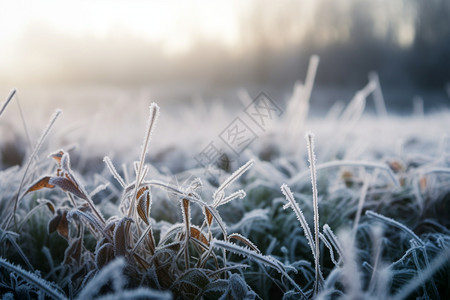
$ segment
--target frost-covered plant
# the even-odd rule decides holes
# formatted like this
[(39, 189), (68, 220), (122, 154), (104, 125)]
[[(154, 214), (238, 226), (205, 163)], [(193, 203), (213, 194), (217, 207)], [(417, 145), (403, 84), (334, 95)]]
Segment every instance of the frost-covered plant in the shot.
[[(4, 298), (51, 297), (116, 299), (127, 298), (188, 298), (207, 299), (274, 298), (293, 299), (316, 298), (327, 299), (350, 298), (448, 298), (447, 280), (450, 237), (448, 214), (449, 177), (448, 150), (443, 141), (435, 152), (431, 140), (435, 135), (431, 129), (424, 138), (421, 131), (413, 132), (417, 140), (404, 141), (393, 154), (384, 140), (368, 141), (370, 126), (354, 126), (364, 121), (365, 97), (378, 90), (374, 79), (342, 110), (331, 112), (325, 126), (317, 123), (314, 130), (320, 137), (313, 148), (311, 135), (305, 136), (310, 148), (299, 149), (297, 139), (291, 139), (291, 145), (275, 138), (263, 146), (256, 143), (232, 162), (237, 171), (223, 176), (216, 182), (203, 179), (202, 174), (183, 154), (193, 143), (188, 142), (171, 156), (156, 155), (155, 164), (146, 164), (146, 158), (159, 111), (155, 104), (151, 105), (147, 127), (137, 161), (130, 163), (130, 155), (104, 157), (105, 169), (101, 171), (92, 169), (80, 176), (78, 158), (91, 159), (91, 148), (79, 153), (66, 148), (50, 155), (50, 160), (37, 158), (49, 129), (21, 166), (0, 171), (0, 203), (2, 227), (0, 233), (0, 293)], [(173, 183), (170, 168), (160, 167), (166, 164), (194, 175), (181, 186)], [(302, 109), (308, 109), (303, 87), (291, 101), (302, 99)], [(297, 121), (296, 110), (288, 113), (294, 123), (303, 125), (307, 114)], [(408, 153), (410, 145), (423, 147), (420, 155)], [(382, 121), (391, 126), (398, 122), (389, 116)], [(354, 140), (365, 138), (367, 145), (360, 148)], [(260, 154), (267, 147), (274, 150), (269, 157)], [(376, 133), (385, 125), (377, 121)], [(335, 125), (336, 129), (331, 135), (329, 127)], [(151, 150), (157, 152), (157, 145), (152, 144)], [(312, 74), (307, 85), (312, 88)], [(320, 159), (316, 165), (314, 151)], [(316, 68), (312, 59), (311, 72)], [(380, 149), (391, 153), (384, 156)], [(282, 208), (293, 208), (293, 213)], [(118, 161), (127, 162), (119, 167)]]
[[(242, 255), (251, 260), (270, 266), (280, 272), (301, 292), (300, 288), (290, 279), (283, 264), (272, 257), (262, 255), (257, 247), (246, 237), (237, 233), (228, 233), (227, 228), (217, 208), (237, 198), (242, 199), (246, 195), (242, 189), (227, 196), (225, 190), (253, 165), (252, 161), (248, 162), (227, 178), (214, 192), (212, 204), (208, 204), (196, 192), (203, 185), (197, 177), (185, 189), (155, 180), (145, 180), (148, 170), (145, 159), (151, 134), (159, 114), (159, 107), (154, 103), (150, 107), (150, 116), (139, 162), (135, 164), (136, 179), (129, 184), (118, 173), (111, 160), (106, 156), (104, 160), (108, 168), (123, 190), (119, 206), (122, 214), (106, 218), (91, 198), (102, 186), (97, 187), (90, 195), (84, 185), (71, 168), (69, 153), (61, 149), (49, 156), (55, 160), (57, 167), (56, 174), (43, 176), (30, 185), (24, 195), (46, 188), (51, 189), (57, 188), (67, 194), (69, 206), (62, 201), (45, 200), (44, 204), (49, 208), (54, 217), (48, 222), (48, 233), (56, 232), (67, 240), (68, 246), (65, 252), (63, 263), (71, 279), (67, 284), (71, 297), (87, 298), (106, 293), (112, 297), (118, 297), (125, 292), (126, 281), (122, 278), (122, 268), (131, 287), (140, 287), (136, 290), (136, 297), (154, 293), (139, 286), (147, 286), (160, 289), (169, 289), (178, 297), (192, 298), (199, 295), (218, 292), (240, 298), (253, 293), (249, 287), (242, 284), (243, 280), (229, 272), (240, 266), (228, 263), (228, 252)], [(153, 227), (156, 221), (150, 216), (153, 199), (152, 192), (155, 188), (165, 190), (174, 195), (179, 202), (183, 222), (174, 224), (165, 231), (158, 230), (159, 240), (155, 238)], [(201, 226), (194, 225), (191, 216), (191, 204), (199, 206), (205, 215)], [(97, 241), (94, 249), (90, 249), (86, 243), (86, 233)], [(228, 286), (218, 290), (214, 283), (229, 277)], [(110, 289), (105, 284), (113, 277), (113, 294), (108, 294)], [(214, 222), (218, 225), (222, 238), (214, 237), (216, 230), (213, 226)], [(232, 241), (246, 245), (244, 247), (239, 246)], [(127, 296), (134, 297), (129, 291)]]

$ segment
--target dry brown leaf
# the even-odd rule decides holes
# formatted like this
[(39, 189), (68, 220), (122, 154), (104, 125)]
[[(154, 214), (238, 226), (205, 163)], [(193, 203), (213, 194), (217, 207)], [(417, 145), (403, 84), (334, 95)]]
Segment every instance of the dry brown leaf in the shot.
[(192, 237), (200, 241), (206, 245), (209, 245), (208, 239), (206, 237), (203, 232), (201, 232), (198, 228), (194, 227), (191, 227), (190, 229), (190, 233), (191, 237)]
[(140, 194), (140, 197), (138, 198), (137, 209), (138, 214), (144, 222), (148, 225), (149, 225), (148, 215), (150, 200), (150, 195), (148, 191), (148, 186), (147, 189), (140, 193), (144, 188), (141, 188), (138, 194)]
[(183, 207), (184, 213), (187, 218), (189, 218), (189, 201), (190, 200), (186, 199), (181, 200), (183, 201)]
[(213, 215), (212, 214), (206, 206), (204, 207), (205, 209), (206, 220), (209, 226), (211, 226), (213, 218)]
[(147, 238), (148, 242), (148, 246), (151, 254), (153, 255), (155, 251), (156, 244), (153, 236), (153, 232), (151, 228), (149, 229), (151, 230), (149, 230)]
[(147, 186), (143, 186), (145, 187), (140, 188), (137, 193), (136, 196), (136, 200), (137, 200), (141, 197), (144, 192), (149, 190), (149, 187)]
[(56, 186), (51, 184), (50, 185), (49, 180), (52, 178), (49, 176), (45, 176), (37, 181), (29, 187), (26, 193), (30, 193), (28, 192), (39, 190), (43, 188), (53, 188)]
[(46, 202), (46, 205), (50, 211), (54, 214), (55, 212), (55, 207), (53, 203), (49, 201), (50, 202)]
[(61, 159), (65, 152), (62, 150), (59, 151), (50, 155), (50, 157), (54, 159), (60, 167), (61, 165)]
[(38, 203), (42, 204), (46, 204), (46, 205), (50, 211), (51, 211), (53, 215), (54, 214), (56, 213), (56, 209), (54, 203), (52, 201), (44, 199), (37, 199)]
[(58, 209), (56, 215), (49, 221), (48, 226), (48, 230), (49, 234), (54, 232), (57, 231), (59, 235), (68, 240), (69, 230), (68, 225), (69, 227), (69, 224), (67, 218), (67, 211), (65, 210)]
[(189, 236), (189, 228), (191, 227), (190, 224), (190, 208), (189, 206), (190, 204), (188, 199), (183, 199), (182, 201), (183, 213), (183, 217), (186, 228), (187, 235)]
[(56, 215), (51, 219), (50, 219), (47, 225), (47, 229), (49, 234), (50, 234), (56, 231), (59, 223), (61, 219), (61, 217), (60, 215)]

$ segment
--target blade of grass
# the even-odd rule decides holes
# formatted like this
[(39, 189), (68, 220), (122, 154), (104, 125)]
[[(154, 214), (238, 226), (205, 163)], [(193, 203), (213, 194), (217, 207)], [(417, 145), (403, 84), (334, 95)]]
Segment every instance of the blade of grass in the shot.
[(64, 294), (63, 294), (57, 289), (56, 289), (54, 285), (30, 272), (25, 270), (18, 266), (12, 264), (0, 257), (0, 265), (8, 270), (17, 274), (26, 280), (26, 282), (36, 287), (44, 292), (51, 297), (55, 299), (67, 299)]
[(315, 162), (316, 160), (314, 150), (314, 133), (308, 132), (305, 136), (307, 142), (308, 154), (310, 166), (311, 179), (313, 200), (314, 218), (315, 244), (315, 253), (316, 251), (315, 260), (315, 275), (316, 279), (315, 283), (314, 294), (317, 295), (320, 291), (323, 285), (323, 279), (320, 269), (319, 261), (320, 257), (319, 240), (319, 222), (318, 199), (317, 185), (316, 174)]
[(142, 150), (136, 176), (136, 183), (134, 188), (134, 192), (131, 200), (131, 204), (128, 213), (128, 217), (132, 217), (135, 212), (135, 199), (141, 182), (141, 178), (144, 165), (145, 157), (146, 156), (148, 147), (154, 127), (154, 126), (158, 119), (160, 109), (158, 105), (153, 102), (150, 106), (150, 110), (147, 128), (146, 134), (144, 140), (144, 142), (142, 146)]
[(20, 192), (24, 184), (26, 176), (30, 167), (32, 161), (35, 156), (40, 149), (45, 139), (62, 111), (59, 109), (57, 109), (51, 118), (49, 123), (42, 134), (29, 158), (26, 166), (16, 195), (13, 200), (13, 204), (14, 206), (12, 214), (8, 217), (6, 221), (6, 225), (2, 224), (2, 228), (8, 228), (12, 219), (13, 219), (16, 224), (15, 217), (16, 219), (16, 212), (20, 199)]
[(16, 89), (13, 89), (10, 93), (7, 99), (3, 105), (0, 111), (0, 117), (2, 114), (6, 109), (6, 108), (16, 93)]

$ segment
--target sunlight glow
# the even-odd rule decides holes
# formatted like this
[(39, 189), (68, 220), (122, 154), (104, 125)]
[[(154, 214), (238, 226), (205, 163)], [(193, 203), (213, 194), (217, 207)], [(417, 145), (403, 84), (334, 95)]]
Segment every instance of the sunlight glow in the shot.
[(187, 2), (175, 0), (167, 1), (135, 1), (131, 2), (121, 1), (41, 1), (37, 2), (19, 1), (10, 1), (2, 2), (0, 12), (0, 25), (1, 30), (0, 39), (1, 44), (14, 42), (23, 32), (35, 26), (44, 26), (57, 31), (64, 35), (104, 37), (125, 31), (144, 39), (161, 42), (164, 49), (169, 53), (175, 53), (187, 50), (193, 37), (218, 40), (227, 46), (233, 46), (237, 39), (237, 14), (240, 4), (236, 2), (214, 2), (203, 0), (198, 0), (194, 2)]

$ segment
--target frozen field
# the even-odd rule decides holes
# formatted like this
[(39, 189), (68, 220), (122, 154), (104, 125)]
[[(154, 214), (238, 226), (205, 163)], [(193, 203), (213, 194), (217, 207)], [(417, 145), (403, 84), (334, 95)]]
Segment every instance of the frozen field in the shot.
[[(68, 95), (56, 90), (48, 104), (19, 90), (0, 116), (0, 189), (1, 227), (0, 292), (4, 297), (64, 297), (169, 298), (242, 299), (246, 298), (285, 299), (313, 298), (334, 299), (343, 296), (350, 298), (448, 298), (450, 228), (450, 111), (445, 109), (424, 114), (419, 100), (409, 114), (395, 115), (385, 112), (382, 99), (368, 95), (376, 92), (377, 84), (369, 84), (345, 104), (338, 102), (325, 111), (311, 115), (307, 81), (305, 87), (296, 86), (283, 101), (275, 101), (263, 94), (252, 95), (240, 90), (235, 102), (208, 102), (196, 97), (187, 103), (166, 101), (153, 106), (151, 92), (122, 93), (111, 89)], [(59, 107), (64, 108), (42, 140), (38, 140), (51, 114)], [(374, 109), (370, 113), (366, 108), (368, 101)]]

